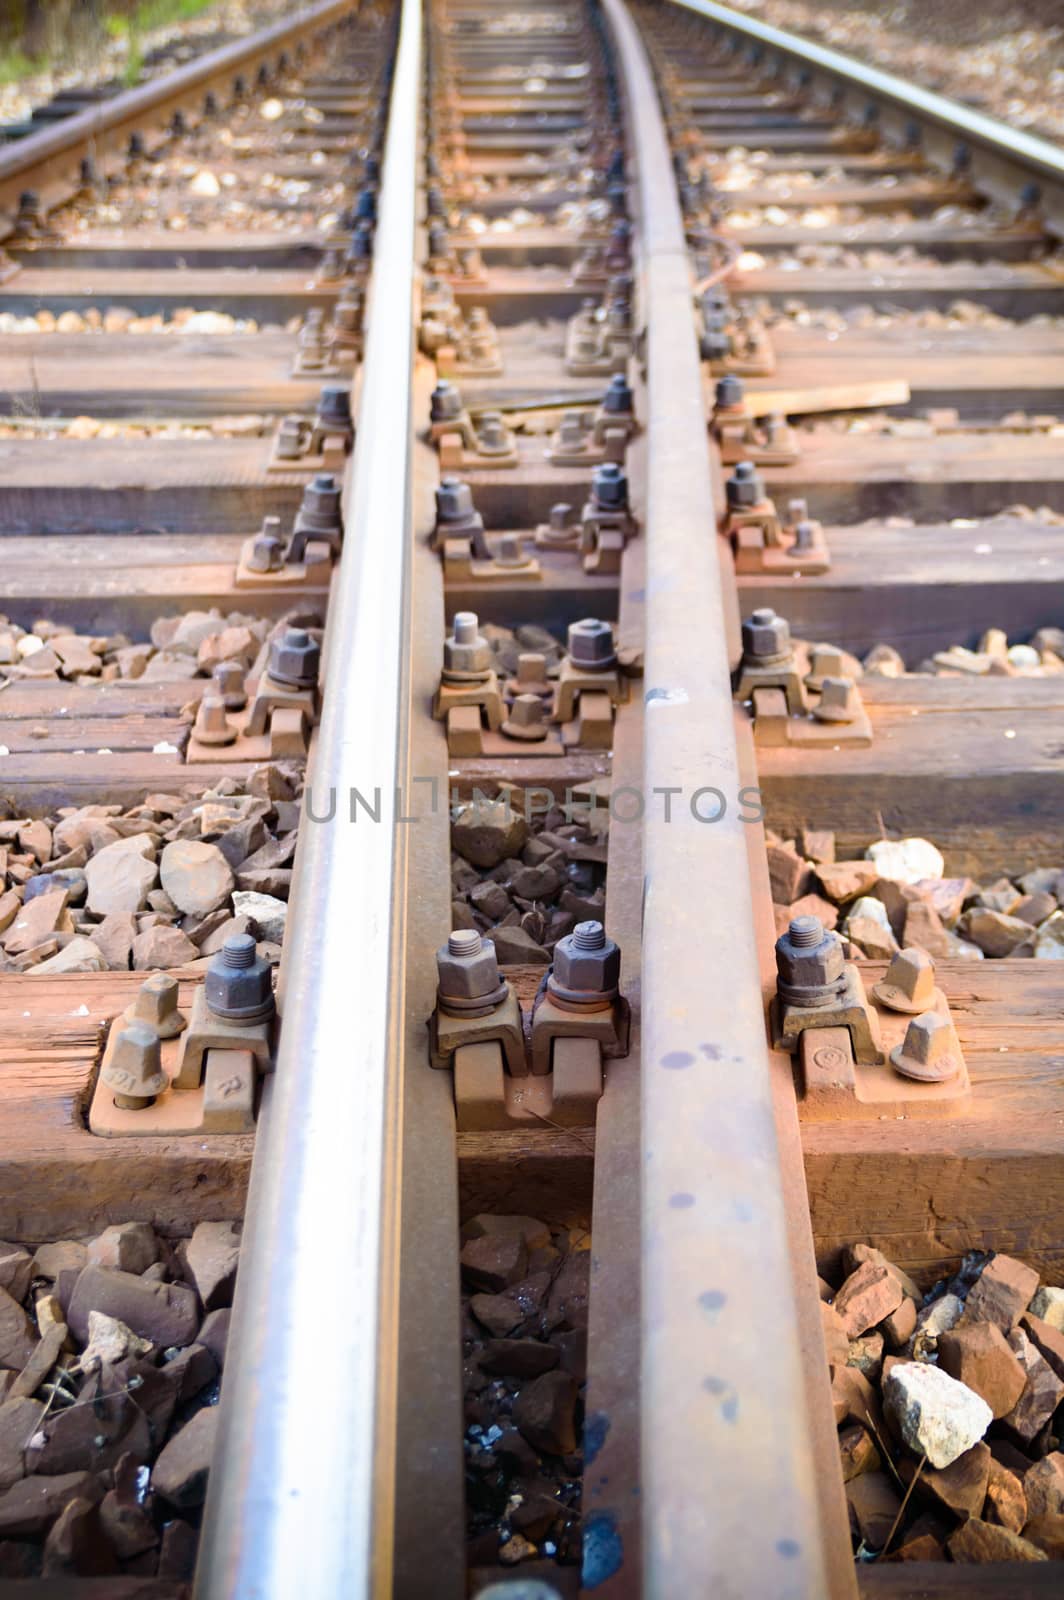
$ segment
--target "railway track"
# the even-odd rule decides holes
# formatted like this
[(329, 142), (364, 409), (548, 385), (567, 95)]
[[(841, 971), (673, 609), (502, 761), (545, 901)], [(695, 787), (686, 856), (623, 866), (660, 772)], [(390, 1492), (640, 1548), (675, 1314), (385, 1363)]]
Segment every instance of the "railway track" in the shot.
[(511, 13), (479, 0), (330, 1), (0, 152), (3, 571), (0, 583), (1, 1236), (0, 1575), (29, 1594), (332, 1596), (1048, 1595), (1064, 1546), (1060, 966), (1064, 948), (1060, 408), (1062, 155), (1051, 147), (704, 0), (539, 0)]

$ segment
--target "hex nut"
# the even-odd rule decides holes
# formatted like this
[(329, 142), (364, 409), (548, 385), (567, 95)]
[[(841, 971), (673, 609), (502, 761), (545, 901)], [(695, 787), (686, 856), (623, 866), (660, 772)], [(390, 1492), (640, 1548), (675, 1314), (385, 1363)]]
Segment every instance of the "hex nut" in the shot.
[(270, 678), (282, 685), (303, 689), (316, 687), (320, 668), (320, 646), (304, 628), (288, 628), (281, 638), (276, 638), (271, 644), (268, 670)]
[(715, 404), (717, 409), (731, 409), (742, 405), (745, 397), (745, 390), (741, 378), (733, 374), (725, 374), (716, 382), (715, 397)]
[(903, 1043), (890, 1052), (890, 1061), (896, 1071), (903, 1076), (921, 1082), (944, 1082), (956, 1076), (960, 1069), (960, 1052), (955, 1030), (949, 1018), (935, 1011), (928, 1011), (913, 1018), (908, 1025)]
[(617, 512), (626, 510), (628, 506), (628, 483), (626, 474), (616, 462), (605, 462), (594, 469), (592, 483), (592, 499), (595, 506), (603, 510)]
[(742, 624), (741, 631), (744, 659), (757, 663), (768, 664), (778, 663), (791, 658), (792, 648), (789, 624), (785, 619), (778, 616), (771, 607), (757, 608)]
[(607, 415), (627, 415), (633, 411), (633, 395), (632, 390), (624, 374), (616, 373), (611, 378), (602, 402), (603, 413)]
[(463, 929), (452, 932), (447, 943), (436, 952), (439, 1003), (446, 1009), (465, 1010), (490, 1008), (506, 998), (508, 987), (501, 978), (494, 942), (484, 938), (475, 930)]
[(439, 488), (435, 491), (437, 520), (441, 524), (466, 520), (473, 514), (474, 506), (471, 486), (456, 476), (448, 475), (442, 478)]
[(430, 421), (435, 424), (454, 421), (461, 417), (463, 406), (461, 395), (457, 387), (448, 381), (442, 380), (435, 386), (430, 399)]
[(752, 462), (746, 461), (736, 464), (732, 474), (726, 482), (727, 506), (737, 508), (748, 508), (761, 504), (766, 497), (763, 483)]
[(258, 956), (256, 942), (249, 933), (230, 936), (209, 963), (205, 978), (205, 996), (208, 1009), (217, 1016), (231, 1022), (259, 1022), (272, 1016), (275, 1008), (270, 963)]
[(826, 930), (816, 916), (805, 915), (792, 919), (788, 931), (778, 939), (775, 946), (779, 996), (785, 1003), (812, 1007), (829, 1004), (845, 987), (845, 961), (841, 939), (832, 931)]
[(602, 924), (596, 921), (578, 923), (571, 933), (559, 940), (555, 946), (553, 967), (547, 987), (564, 999), (566, 995), (611, 998), (618, 992), (621, 952), (616, 943), (607, 937)]
[(163, 972), (156, 972), (146, 979), (125, 1014), (126, 1020), (146, 1023), (153, 1028), (160, 1039), (173, 1038), (185, 1028), (187, 1020), (178, 1007), (179, 986), (176, 979)]
[(479, 620), (474, 612), (460, 612), (455, 615), (451, 633), (446, 639), (444, 645), (444, 673), (485, 676), (492, 670), (492, 654), (489, 642), (479, 633)]
[(599, 619), (586, 618), (570, 624), (567, 635), (567, 648), (572, 664), (585, 670), (603, 670), (615, 666), (616, 656), (612, 624)]

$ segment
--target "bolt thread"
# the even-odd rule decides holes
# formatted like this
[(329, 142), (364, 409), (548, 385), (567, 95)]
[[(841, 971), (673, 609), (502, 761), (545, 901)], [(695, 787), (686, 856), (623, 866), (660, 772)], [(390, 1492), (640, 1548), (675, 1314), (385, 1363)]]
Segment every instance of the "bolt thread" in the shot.
[(813, 915), (796, 917), (790, 922), (789, 935), (792, 946), (799, 949), (815, 948), (822, 940), (824, 931), (820, 920)]
[(451, 931), (448, 941), (448, 953), (457, 957), (468, 957), (478, 954), (482, 947), (482, 941), (480, 933), (474, 929), (460, 929)]
[(247, 969), (253, 965), (256, 957), (256, 942), (249, 934), (231, 936), (224, 944), (221, 951), (222, 965), (230, 969)]
[(573, 931), (572, 938), (573, 947), (577, 950), (587, 952), (599, 950), (605, 947), (606, 938), (603, 924), (597, 921), (588, 921), (576, 925)]

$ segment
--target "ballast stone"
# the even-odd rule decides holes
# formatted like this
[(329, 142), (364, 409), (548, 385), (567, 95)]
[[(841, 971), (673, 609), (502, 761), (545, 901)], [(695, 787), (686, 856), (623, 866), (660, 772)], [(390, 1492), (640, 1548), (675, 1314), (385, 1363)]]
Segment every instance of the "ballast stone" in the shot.
[(993, 1418), (993, 1411), (981, 1397), (939, 1368), (923, 1363), (900, 1363), (892, 1368), (884, 1383), (884, 1399), (887, 1409), (894, 1417), (905, 1443), (918, 1454), (926, 1454), (932, 1467), (939, 1469), (947, 1467), (984, 1436)]

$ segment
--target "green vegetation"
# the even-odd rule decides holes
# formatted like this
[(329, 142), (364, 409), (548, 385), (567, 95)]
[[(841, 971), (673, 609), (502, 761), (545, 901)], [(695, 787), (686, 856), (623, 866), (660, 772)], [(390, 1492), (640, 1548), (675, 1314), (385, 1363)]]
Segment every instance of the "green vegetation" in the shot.
[(41, 70), (44, 62), (26, 55), (21, 49), (9, 49), (0, 54), (0, 86), (17, 82)]
[(141, 0), (132, 12), (106, 15), (105, 26), (111, 37), (127, 39), (127, 53), (122, 75), (123, 81), (129, 88), (138, 82), (143, 68), (143, 35), (155, 29), (192, 18), (207, 9), (214, 0)]

